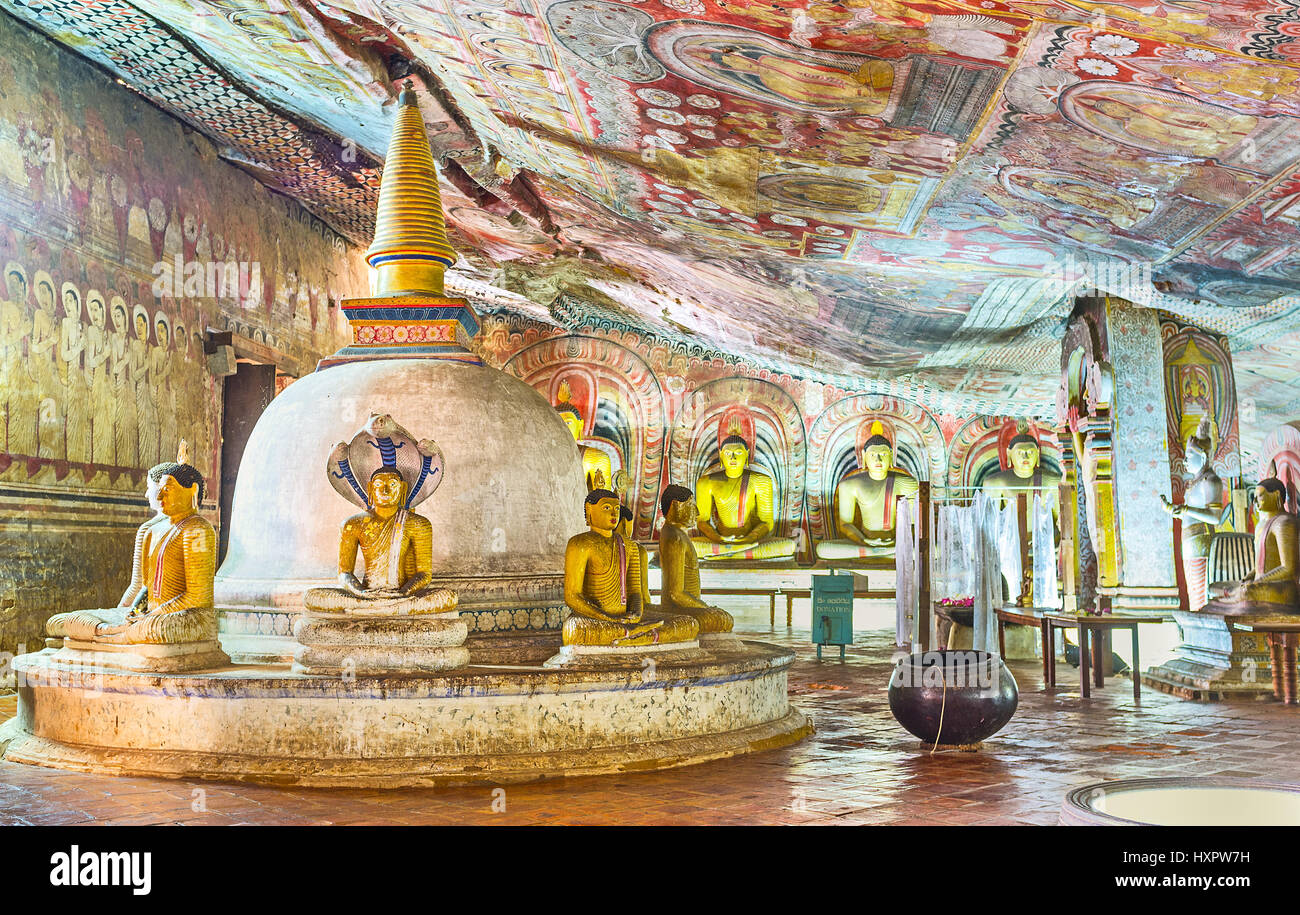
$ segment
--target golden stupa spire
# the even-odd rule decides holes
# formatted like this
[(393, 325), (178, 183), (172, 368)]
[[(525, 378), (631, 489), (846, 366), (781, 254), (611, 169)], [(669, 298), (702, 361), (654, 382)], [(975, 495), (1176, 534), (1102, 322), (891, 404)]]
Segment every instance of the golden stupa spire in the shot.
[(448, 242), (434, 159), (411, 81), (407, 80), (399, 96), (397, 116), (382, 174), (374, 239), (366, 254), (367, 263), (376, 270), (372, 294), (378, 296), (409, 294), (444, 296), (444, 269), (455, 264), (456, 256)]

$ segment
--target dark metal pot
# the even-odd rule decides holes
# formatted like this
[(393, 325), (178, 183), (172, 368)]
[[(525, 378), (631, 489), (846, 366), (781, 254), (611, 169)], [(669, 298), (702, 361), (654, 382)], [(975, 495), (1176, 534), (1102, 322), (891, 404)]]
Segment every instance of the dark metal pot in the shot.
[(908, 731), (925, 742), (961, 746), (976, 744), (995, 734), (1011, 720), (1018, 703), (1018, 688), (1013, 676), (999, 657), (988, 652), (966, 649), (948, 649), (912, 654), (897, 663), (889, 684), (888, 694), (891, 711), (898, 722)]

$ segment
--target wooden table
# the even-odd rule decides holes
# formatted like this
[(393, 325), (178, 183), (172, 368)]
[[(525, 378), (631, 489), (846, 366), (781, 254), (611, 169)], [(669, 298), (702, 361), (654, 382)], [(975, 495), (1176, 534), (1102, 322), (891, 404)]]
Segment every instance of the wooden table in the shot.
[(1007, 624), (1037, 626), (1040, 630), (1042, 642), (1044, 684), (1046, 689), (1054, 684), (1054, 633), (1046, 615), (1054, 611), (1047, 608), (1023, 608), (1008, 606), (996, 611), (998, 631), (999, 652), (1002, 657), (1006, 657), (1005, 640), (1005, 628)]
[(1256, 621), (1238, 623), (1228, 618), (1229, 627), (1255, 633), (1263, 633), (1267, 635), (1270, 648), (1273, 693), (1283, 704), (1298, 705), (1297, 690), (1297, 645), (1300, 640), (1300, 621), (1288, 622), (1276, 622)]
[(1141, 679), (1138, 628), (1141, 624), (1165, 622), (1173, 618), (1165, 613), (1122, 613), (1088, 614), (1053, 612), (1044, 615), (1049, 636), (1044, 652), (1050, 659), (1047, 663), (1047, 687), (1056, 688), (1055, 669), (1054, 630), (1074, 628), (1079, 630), (1081, 696), (1087, 699), (1090, 695), (1089, 669), (1091, 665), (1096, 688), (1104, 687), (1104, 659), (1097, 649), (1098, 635), (1104, 630), (1129, 629), (1131, 633), (1133, 657), (1131, 665), (1135, 702), (1140, 702)]

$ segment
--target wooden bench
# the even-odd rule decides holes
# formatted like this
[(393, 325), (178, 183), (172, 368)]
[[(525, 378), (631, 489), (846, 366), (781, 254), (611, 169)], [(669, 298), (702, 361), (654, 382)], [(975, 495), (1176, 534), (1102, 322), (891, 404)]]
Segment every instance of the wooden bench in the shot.
[[(808, 588), (790, 588), (778, 586), (767, 588), (747, 588), (707, 587), (701, 588), (701, 596), (714, 595), (737, 596), (768, 596), (770, 604), (770, 625), (775, 626), (776, 600), (778, 595), (784, 595), (786, 599), (786, 628), (792, 628), (792, 618), (793, 604), (796, 599), (811, 599), (812, 591)], [(854, 589), (854, 599), (886, 599), (895, 597), (895, 591), (889, 590)]]

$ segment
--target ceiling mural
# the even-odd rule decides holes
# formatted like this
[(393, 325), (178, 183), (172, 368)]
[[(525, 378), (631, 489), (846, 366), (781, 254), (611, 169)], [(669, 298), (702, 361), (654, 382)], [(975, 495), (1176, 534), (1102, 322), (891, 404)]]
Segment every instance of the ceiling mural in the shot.
[(1293, 0), (1090, 2), (1079, 0), (398, 0), (0, 0), (0, 8), (98, 63), (139, 93), (216, 141), (226, 158), (302, 203), (355, 243), (367, 243), (397, 81), (415, 79), (445, 182), (444, 201), (465, 277), (500, 288), (552, 321), (602, 321), (866, 391), (900, 381), (939, 401), (996, 403), (1007, 413), (1050, 414), (1068, 296), (1081, 282), (1096, 284), (1097, 264), (1134, 265), (1156, 284), (1148, 303), (1228, 336), (1242, 389), (1243, 449), (1296, 411), (1291, 342), (1300, 330), (1300, 81), (1300, 9)]

